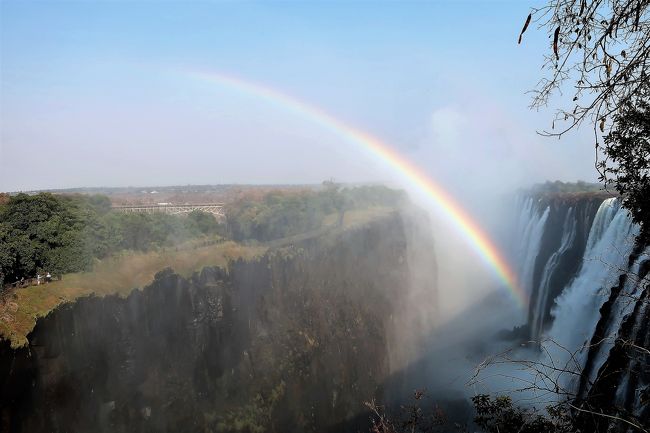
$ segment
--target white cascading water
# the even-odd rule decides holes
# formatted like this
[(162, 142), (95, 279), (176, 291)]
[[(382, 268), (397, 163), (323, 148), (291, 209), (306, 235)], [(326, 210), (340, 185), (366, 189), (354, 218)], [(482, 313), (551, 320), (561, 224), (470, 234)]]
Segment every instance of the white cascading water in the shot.
[[(638, 278), (641, 263), (642, 263), (650, 258), (648, 248), (635, 261), (627, 274), (628, 277), (620, 293), (614, 301), (609, 317), (610, 320), (604, 334), (604, 338), (597, 347), (593, 367), (590, 372), (589, 379), (589, 383), (593, 383), (600, 368), (606, 360), (610, 350), (613, 346), (624, 319), (627, 316), (633, 311), (637, 300), (641, 294), (643, 287)], [(625, 394), (625, 384), (628, 380), (624, 380), (621, 387), (619, 389), (619, 393)]]
[[(624, 376), (617, 391), (615, 398), (617, 403), (622, 405), (626, 398), (627, 391), (630, 385), (631, 375), (632, 368), (628, 368), (624, 373)], [(645, 402), (643, 398), (637, 398), (630, 409), (632, 414), (640, 418), (641, 417), (647, 403)], [(644, 318), (648, 317), (650, 306), (646, 301), (641, 308), (637, 317), (636, 318), (635, 327), (640, 327), (642, 323), (641, 322)], [(643, 388), (637, 382), (635, 389)], [(648, 255), (648, 250), (646, 250), (644, 254), (646, 255), (646, 259), (650, 258)], [(643, 284), (639, 283), (636, 287), (640, 287)], [(639, 295), (639, 290), (634, 293)], [(647, 279), (644, 279), (644, 283), (647, 283)], [(646, 386), (648, 385), (646, 381)]]
[[(556, 307), (552, 310), (553, 324), (547, 335), (548, 339), (545, 346), (557, 369), (573, 371), (581, 370), (585, 363), (587, 352), (586, 347), (589, 343), (599, 318), (599, 309), (609, 296), (610, 288), (615, 285), (619, 274), (627, 269), (627, 262), (633, 248), (635, 237), (639, 228), (630, 220), (627, 210), (621, 208), (616, 199), (607, 199), (600, 205), (590, 231), (581, 267), (577, 276), (556, 301)], [(575, 390), (576, 378), (574, 374), (555, 371), (560, 385), (567, 390)]]
[(562, 230), (562, 237), (559, 248), (552, 254), (545, 265), (540, 283), (538, 288), (536, 301), (531, 322), (531, 334), (535, 340), (539, 338), (544, 318), (544, 314), (548, 300), (549, 292), (552, 289), (550, 285), (552, 276), (560, 262), (562, 256), (573, 244), (576, 236), (577, 228), (577, 223), (574, 208), (569, 208), (565, 217)]
[(548, 206), (542, 211), (536, 206), (537, 201), (530, 197), (519, 199), (524, 201), (518, 206), (521, 210), (518, 217), (516, 233), (517, 245), (513, 250), (515, 259), (518, 264), (518, 272), (522, 288), (530, 295), (533, 290), (533, 276), (536, 258), (539, 253), (541, 242), (545, 227), (550, 211)]

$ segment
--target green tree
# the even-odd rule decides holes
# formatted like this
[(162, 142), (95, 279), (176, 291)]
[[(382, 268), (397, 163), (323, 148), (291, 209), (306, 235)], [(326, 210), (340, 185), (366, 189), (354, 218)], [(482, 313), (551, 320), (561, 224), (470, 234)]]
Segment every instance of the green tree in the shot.
[(644, 242), (650, 241), (650, 98), (650, 87), (646, 87), (645, 99), (640, 100), (635, 104), (628, 102), (624, 104), (614, 117), (615, 126), (605, 138), (605, 150), (606, 158), (601, 165), (603, 172), (602, 180), (613, 185), (622, 196), (624, 206), (629, 210), (633, 220), (641, 226), (641, 236)]
[(10, 234), (10, 226), (5, 223), (0, 223), (0, 286), (1, 288), (8, 274), (11, 274), (15, 266), (16, 257), (11, 244), (12, 240)]
[(199, 233), (205, 235), (213, 235), (220, 234), (222, 231), (221, 226), (213, 214), (200, 211), (193, 211), (187, 215), (187, 228), (194, 233)]
[(472, 398), (476, 413), (474, 422), (487, 433), (572, 433), (576, 431), (575, 427), (567, 405), (562, 404), (547, 408), (548, 415), (545, 416), (531, 409), (527, 409), (515, 406), (510, 397), (500, 396), (493, 398), (487, 395), (477, 395)]
[(217, 233), (220, 226), (213, 216), (198, 212), (187, 217), (162, 214), (122, 214), (111, 212), (110, 201), (107, 197), (98, 195), (91, 196), (81, 195), (64, 196), (43, 193), (34, 195), (20, 194), (10, 197), (0, 205), (0, 278), (4, 283), (35, 276), (37, 272), (48, 272), (57, 275), (69, 272), (90, 270), (95, 259), (101, 259), (123, 249), (144, 251), (202, 236), (211, 236)]

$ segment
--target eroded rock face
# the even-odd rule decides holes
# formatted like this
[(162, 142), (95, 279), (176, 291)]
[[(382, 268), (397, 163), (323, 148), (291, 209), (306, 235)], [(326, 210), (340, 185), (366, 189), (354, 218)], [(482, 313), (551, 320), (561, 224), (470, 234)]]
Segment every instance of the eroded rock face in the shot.
[[(41, 320), (29, 337), (29, 347), (13, 350), (6, 341), (0, 344), (1, 430), (16, 432), (40, 431), (65, 432), (323, 431), (351, 420), (363, 410), (363, 402), (380, 393), (382, 382), (396, 365), (400, 353), (412, 347), (416, 334), (408, 341), (395, 329), (412, 323), (420, 333), (427, 329), (424, 319), (409, 307), (412, 302), (435, 304), (435, 268), (430, 234), (422, 221), (396, 213), (357, 228), (302, 241), (298, 244), (275, 249), (257, 261), (232, 263), (228, 271), (209, 267), (185, 280), (168, 269), (159, 273), (151, 285), (126, 297), (90, 297), (62, 306)], [(429, 276), (411, 277), (414, 264), (411, 249), (430, 252)]]

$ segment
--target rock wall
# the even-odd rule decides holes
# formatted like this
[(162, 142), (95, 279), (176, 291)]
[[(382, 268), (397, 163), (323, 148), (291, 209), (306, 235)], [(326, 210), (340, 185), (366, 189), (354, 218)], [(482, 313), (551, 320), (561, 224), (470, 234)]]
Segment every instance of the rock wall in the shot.
[[(336, 231), (272, 250), (259, 260), (231, 262), (229, 269), (207, 268), (185, 280), (169, 269), (160, 272), (150, 286), (134, 291), (127, 297), (88, 297), (60, 307), (38, 321), (26, 347), (12, 350), (6, 341), (0, 342), (0, 430), (10, 432), (225, 432), (326, 431), (331, 425), (340, 428), (363, 412), (363, 402), (381, 393), (382, 382), (417, 346), (418, 337), (428, 330), (436, 302), (433, 245), (428, 227), (419, 216), (394, 214), (345, 231)], [(411, 252), (417, 251), (418, 264)]]

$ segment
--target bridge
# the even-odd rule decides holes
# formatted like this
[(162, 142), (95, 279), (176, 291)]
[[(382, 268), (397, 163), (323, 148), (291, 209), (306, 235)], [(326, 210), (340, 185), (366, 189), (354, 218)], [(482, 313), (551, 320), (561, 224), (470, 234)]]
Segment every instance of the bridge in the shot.
[(213, 214), (216, 218), (220, 219), (225, 218), (224, 207), (223, 203), (182, 204), (162, 203), (157, 203), (159, 204), (145, 205), (118, 205), (110, 207), (112, 210), (125, 213), (153, 213), (182, 214), (186, 214), (195, 211), (199, 211)]

